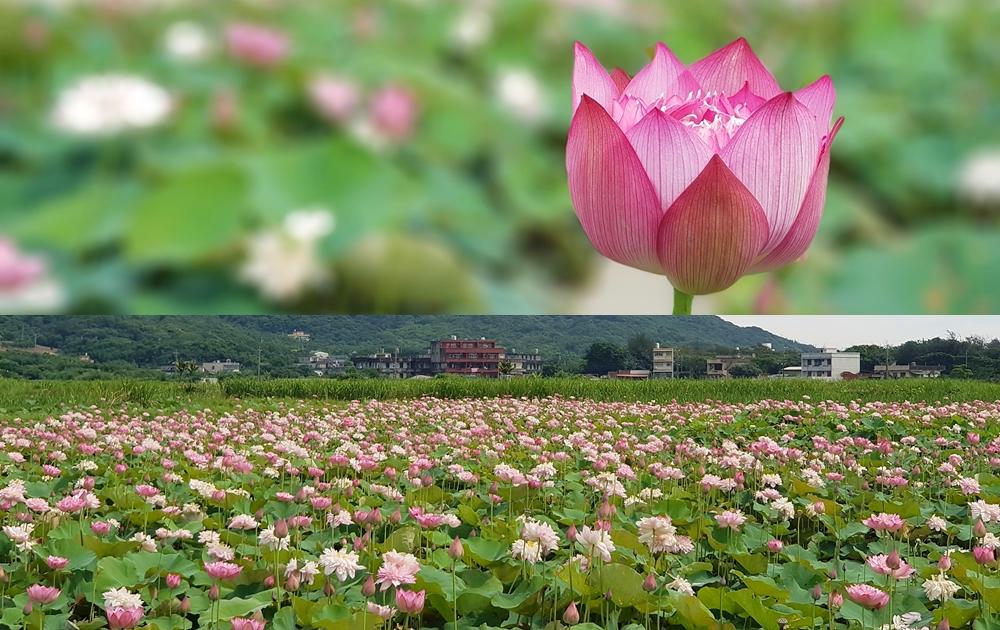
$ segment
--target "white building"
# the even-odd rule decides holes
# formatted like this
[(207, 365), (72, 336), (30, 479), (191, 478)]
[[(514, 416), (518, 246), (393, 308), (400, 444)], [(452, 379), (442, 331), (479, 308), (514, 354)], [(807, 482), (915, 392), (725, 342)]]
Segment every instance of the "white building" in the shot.
[(825, 348), (822, 352), (806, 353), (801, 354), (801, 376), (808, 378), (821, 378), (831, 380), (842, 380), (847, 375), (856, 375), (860, 373), (860, 352), (841, 352), (834, 348)]
[(652, 351), (652, 369), (651, 378), (673, 378), (675, 373), (674, 360), (674, 349), (661, 347), (658, 341)]
[(220, 374), (239, 373), (241, 366), (239, 362), (228, 360), (223, 361), (219, 360), (201, 363), (200, 371), (209, 374)]

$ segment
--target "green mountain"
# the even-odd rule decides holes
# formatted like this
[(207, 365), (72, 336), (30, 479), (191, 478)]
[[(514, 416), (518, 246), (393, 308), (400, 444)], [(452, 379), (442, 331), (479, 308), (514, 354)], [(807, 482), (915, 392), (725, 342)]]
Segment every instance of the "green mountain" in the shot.
[[(675, 317), (671, 316), (145, 316), (0, 316), (0, 342), (23, 346), (35, 343), (60, 349), (63, 356), (89, 354), (96, 362), (123, 361), (139, 366), (155, 366), (173, 362), (175, 357), (200, 361), (227, 358), (256, 365), (259, 352), (269, 366), (289, 363), (306, 348), (345, 354), (373, 352), (382, 348), (416, 352), (426, 348), (429, 341), (451, 335), (495, 338), (507, 348), (538, 349), (547, 354), (582, 354), (594, 341), (612, 341), (624, 345), (630, 337), (642, 334), (667, 346), (707, 348), (750, 347), (770, 342), (776, 350), (806, 350), (812, 348), (755, 327), (746, 329), (714, 316)], [(309, 333), (311, 340), (304, 345), (286, 336), (295, 329)]]

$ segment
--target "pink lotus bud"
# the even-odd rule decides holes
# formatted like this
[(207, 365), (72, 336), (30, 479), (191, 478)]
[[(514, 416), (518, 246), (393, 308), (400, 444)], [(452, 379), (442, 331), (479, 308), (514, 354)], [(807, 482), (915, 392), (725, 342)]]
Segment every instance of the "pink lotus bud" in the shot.
[(93, 490), (96, 482), (94, 477), (89, 476), (83, 479), (82, 487), (87, 490)]
[(464, 549), (460, 539), (455, 536), (448, 550), (448, 555), (455, 561), (459, 560), (463, 557), (464, 553)]
[(168, 588), (176, 588), (180, 585), (181, 581), (181, 575), (174, 573), (169, 573), (166, 577), (165, 582)]
[(813, 511), (817, 514), (824, 514), (826, 510), (826, 504), (822, 501), (817, 501), (812, 504)]
[(939, 559), (937, 564), (938, 568), (943, 571), (947, 571), (951, 568), (952, 562), (949, 554), (943, 554)]
[(821, 599), (823, 592), (822, 588), (820, 584), (816, 584), (813, 588), (811, 594), (813, 600), (817, 601)]
[(121, 474), (125, 473), (128, 469), (127, 465), (123, 464), (124, 463), (120, 463), (115, 465), (114, 470), (117, 474)]
[(647, 592), (652, 592), (656, 590), (657, 586), (656, 578), (653, 573), (648, 573), (642, 585), (643, 590)]
[(426, 591), (422, 590), (417, 592), (396, 588), (396, 600), (397, 608), (402, 612), (409, 615), (414, 614), (420, 614), (424, 607)]
[(571, 524), (567, 531), (567, 539), (571, 542), (575, 542), (577, 538), (578, 533), (575, 524)]
[(615, 512), (615, 507), (609, 503), (606, 498), (601, 504), (598, 509), (598, 517), (603, 520), (609, 519)]
[(980, 518), (976, 523), (973, 528), (973, 533), (977, 538), (981, 538), (985, 536), (987, 532), (984, 522)]
[(190, 601), (186, 596), (180, 600), (180, 611), (185, 614), (189, 612), (191, 607)]
[(25, 617), (30, 616), (33, 610), (32, 603), (31, 601), (28, 601), (22, 609), (22, 612)]
[(366, 597), (370, 597), (374, 594), (376, 590), (376, 586), (373, 578), (370, 574), (362, 586), (362, 594)]
[(208, 596), (210, 600), (215, 601), (219, 599), (220, 594), (220, 590), (218, 584), (214, 583), (209, 589)]
[(390, 85), (380, 89), (372, 96), (370, 104), (370, 122), (380, 135), (391, 141), (396, 142), (402, 141), (411, 135), (414, 129), (419, 109), (414, 95), (407, 89), (399, 86)]
[(237, 23), (229, 26), (226, 30), (226, 40), (229, 51), (236, 58), (251, 66), (264, 67), (271, 67), (281, 62), (288, 54), (290, 47), (289, 39), (281, 32), (265, 27), (244, 23)]
[(334, 585), (328, 580), (324, 584), (323, 592), (326, 597), (332, 597), (336, 592)]
[[(794, 94), (784, 91), (742, 38), (686, 68), (666, 46), (658, 43), (654, 58), (622, 92), (586, 46), (576, 44), (573, 89), (574, 114), (567, 143), (567, 168), (572, 201), (584, 230), (599, 253), (619, 263), (665, 275), (677, 290), (692, 296), (721, 291), (747, 273), (777, 269), (801, 257), (811, 243), (823, 209), (831, 144), (841, 122), (828, 129), (834, 102), (833, 84), (827, 76)], [(651, 104), (668, 100), (680, 103), (669, 114)], [(762, 141), (781, 148), (762, 157), (759, 150)], [(679, 157), (668, 164), (658, 158), (665, 152)], [(614, 107), (622, 98), (630, 107)], [(692, 81), (682, 78), (689, 70)]]
[(937, 630), (950, 630), (950, 623), (947, 617), (945, 617), (937, 624)]
[(576, 625), (580, 619), (580, 615), (574, 600), (569, 605), (565, 610), (562, 617), (563, 621), (568, 625)]
[(211, 497), (212, 501), (218, 502), (222, 502), (226, 499), (226, 495), (225, 491), (221, 490), (217, 490), (212, 493)]
[(772, 539), (768, 541), (767, 546), (768, 550), (772, 553), (778, 553), (782, 551), (783, 547), (783, 541), (776, 539)]
[(275, 577), (272, 575), (268, 575), (263, 582), (264, 586), (269, 589), (275, 587)]
[(292, 573), (287, 577), (285, 585), (287, 591), (295, 591), (299, 588), (300, 584), (300, 579), (298, 573)]
[(401, 512), (399, 508), (398, 508), (390, 515), (389, 520), (391, 524), (395, 525), (400, 523), (402, 518)]
[(886, 566), (889, 568), (894, 570), (900, 568), (901, 564), (901, 558), (897, 551), (898, 550), (893, 549), (888, 555), (886, 559)]
[(273, 530), (275, 537), (282, 539), (287, 538), (289, 534), (288, 523), (283, 519), (279, 519), (275, 524)]
[(843, 602), (843, 595), (838, 592), (834, 592), (830, 594), (828, 600), (830, 608), (838, 608), (842, 606)]

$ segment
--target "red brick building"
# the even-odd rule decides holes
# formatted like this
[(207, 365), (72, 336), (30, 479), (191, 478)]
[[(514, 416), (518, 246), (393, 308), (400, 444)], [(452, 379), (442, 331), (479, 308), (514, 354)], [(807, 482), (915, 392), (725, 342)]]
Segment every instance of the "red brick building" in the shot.
[(498, 346), (495, 340), (483, 338), (475, 339), (461, 339), (454, 336), (447, 339), (432, 341), (430, 350), (433, 373), (441, 373), (468, 376), (478, 376), (495, 378), (499, 376), (499, 363), (505, 359), (506, 351), (504, 347)]

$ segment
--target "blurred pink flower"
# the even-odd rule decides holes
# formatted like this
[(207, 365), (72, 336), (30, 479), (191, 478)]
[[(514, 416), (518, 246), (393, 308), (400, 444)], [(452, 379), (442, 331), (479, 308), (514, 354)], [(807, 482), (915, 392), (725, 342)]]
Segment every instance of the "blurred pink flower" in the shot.
[(410, 136), (414, 130), (419, 108), (415, 97), (411, 91), (398, 85), (387, 85), (374, 93), (369, 104), (371, 125), (380, 136), (393, 142), (400, 142)]
[(45, 266), (41, 259), (37, 257), (26, 256), (19, 251), (12, 241), (0, 236), (0, 292), (18, 289), (31, 283), (38, 279), (44, 274)]
[(268, 27), (247, 23), (233, 23), (227, 27), (225, 34), (228, 48), (232, 55), (247, 64), (258, 67), (272, 67), (279, 63), (287, 57), (290, 49), (290, 41), (284, 33)]
[[(874, 572), (883, 575), (890, 575), (898, 579), (905, 579), (913, 575), (915, 571), (913, 567), (909, 565), (904, 561), (898, 560), (894, 563), (889, 562), (889, 556), (882, 554), (868, 556), (867, 563)], [(896, 567), (889, 566), (896, 563)]]
[(829, 128), (835, 97), (832, 81), (826, 76), (794, 93), (784, 91), (742, 38), (687, 67), (663, 43), (658, 44), (653, 60), (632, 78), (618, 69), (610, 75), (584, 45), (576, 43), (573, 82), (573, 117), (567, 144), (567, 167), (571, 197), (584, 230), (599, 253), (617, 262), (666, 276), (677, 289), (691, 295), (722, 291), (745, 274), (777, 269), (799, 258), (810, 245), (822, 215), (829, 164), (829, 149), (841, 121)]

